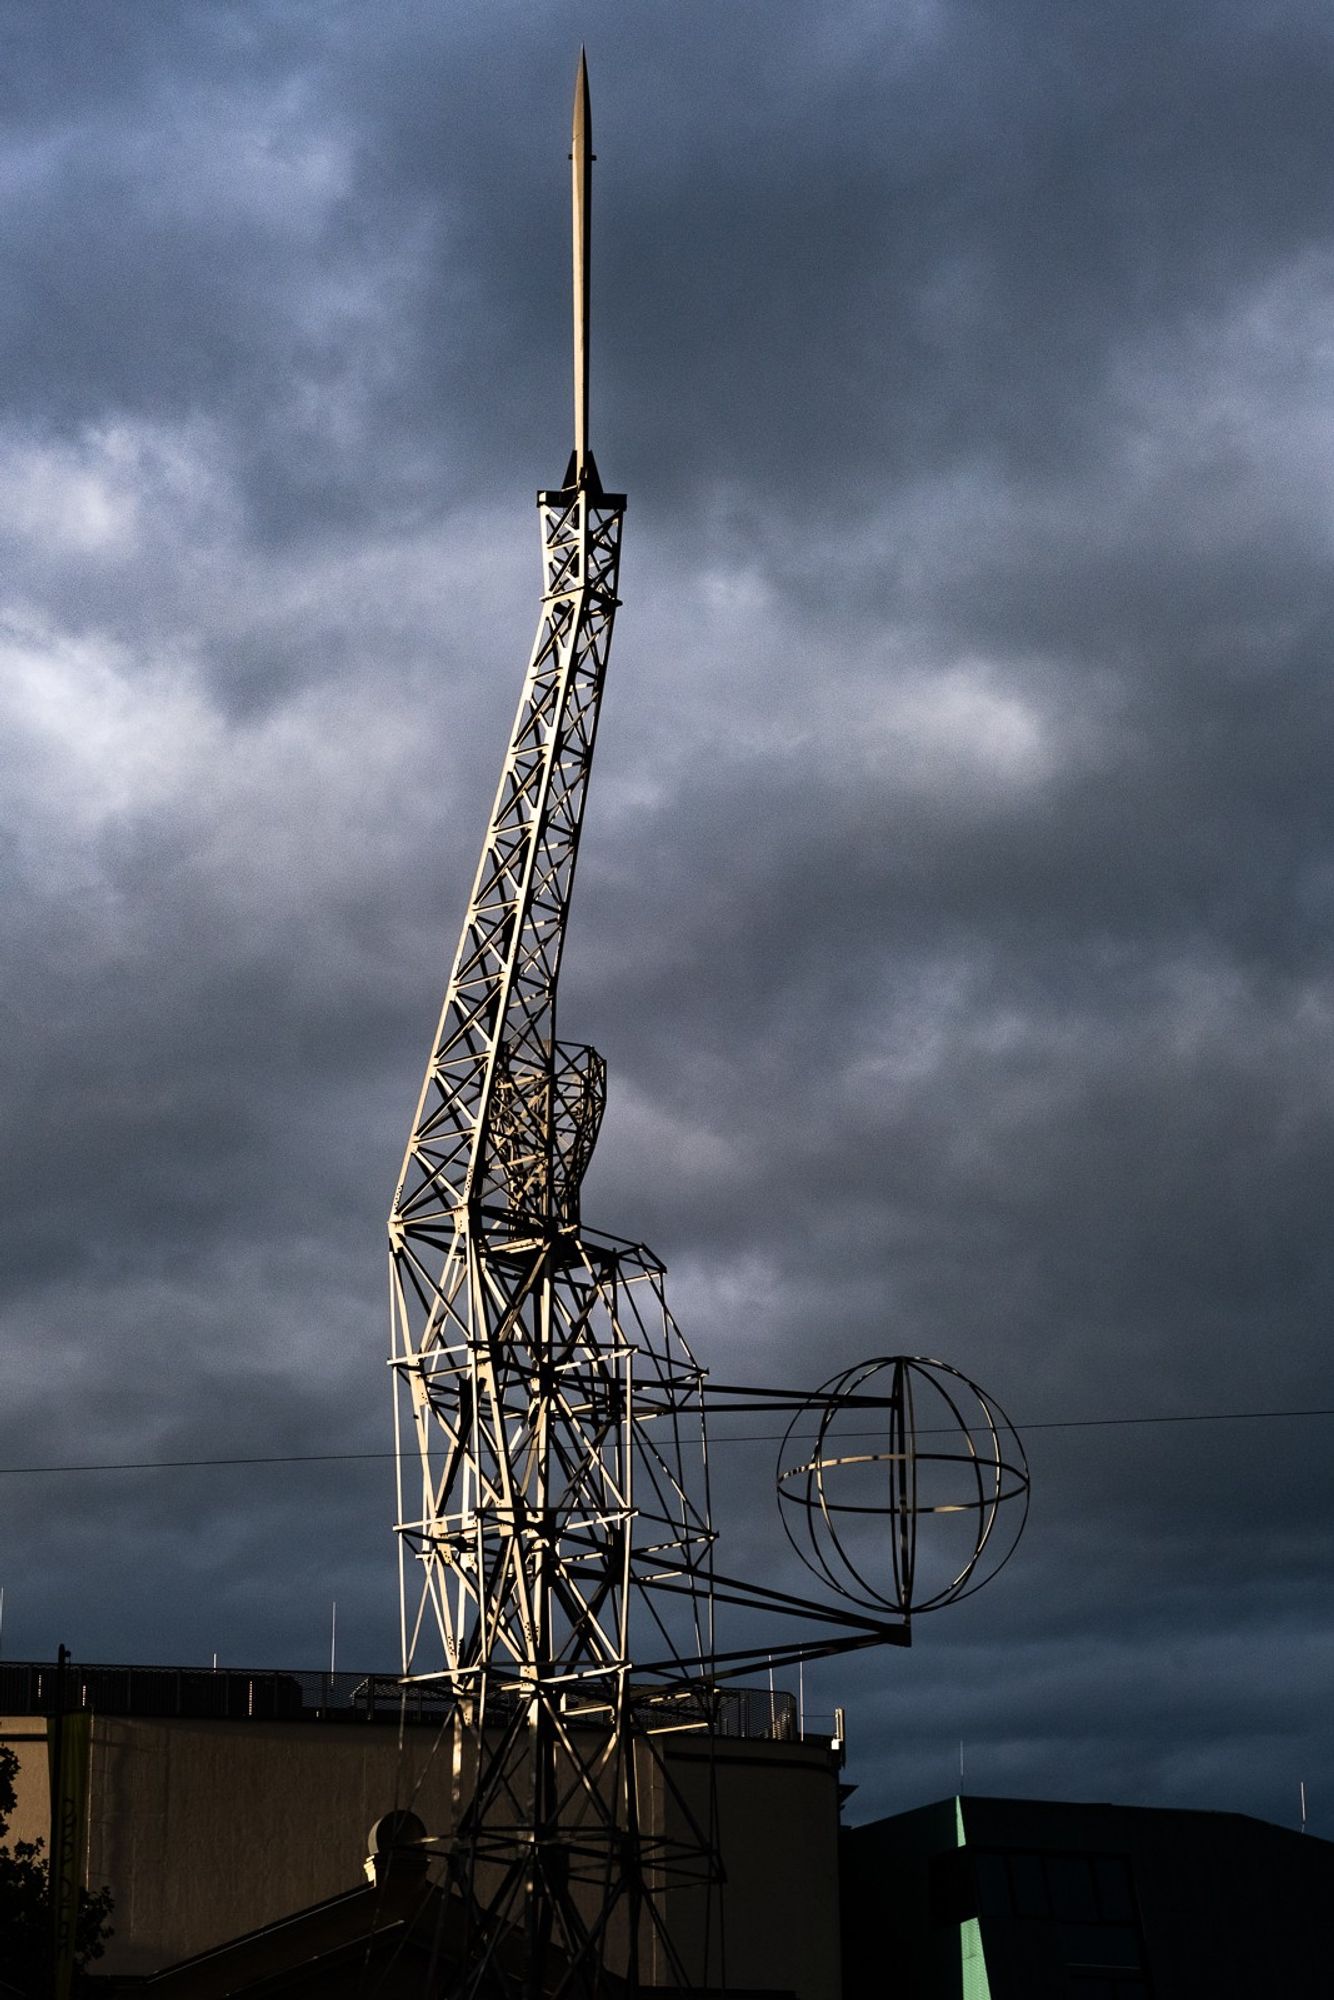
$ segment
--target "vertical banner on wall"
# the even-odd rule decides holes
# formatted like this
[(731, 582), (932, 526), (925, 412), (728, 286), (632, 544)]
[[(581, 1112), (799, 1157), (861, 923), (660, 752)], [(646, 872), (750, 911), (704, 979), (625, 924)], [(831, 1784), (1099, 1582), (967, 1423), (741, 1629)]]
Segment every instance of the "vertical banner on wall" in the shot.
[(53, 2000), (68, 2000), (72, 1990), (87, 1819), (91, 1716), (86, 1710), (48, 1716), (48, 1753), (52, 1804), (49, 1883), (54, 1935)]

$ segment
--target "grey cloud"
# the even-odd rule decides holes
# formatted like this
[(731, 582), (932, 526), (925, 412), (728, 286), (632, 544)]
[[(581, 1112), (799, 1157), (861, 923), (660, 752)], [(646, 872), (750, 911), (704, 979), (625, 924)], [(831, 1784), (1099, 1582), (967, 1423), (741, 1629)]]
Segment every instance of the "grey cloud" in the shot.
[[(624, 593), (563, 992), (564, 1028), (604, 1048), (613, 1092), (586, 1213), (665, 1254), (684, 1331), (717, 1375), (814, 1381), (868, 1352), (931, 1350), (976, 1374), (1018, 1420), (1329, 1404), (1331, 1057), (1327, 396), (1329, 26), (1316, 9), (923, 7), (891, 25), (880, 8), (662, 4), (602, 9), (589, 32), (598, 137), (595, 442), (605, 476), (630, 486)], [(232, 6), (24, 9), (4, 82), (1, 532), (0, 878), (11, 948), (0, 984), (6, 1463), (388, 1446), (382, 1223), (528, 640), (537, 580), (531, 489), (560, 475), (567, 447), (563, 152), (577, 11), (396, 6)], [(1012, 1569), (971, 1606), (923, 1622), (912, 1653), (813, 1674), (812, 1703), (849, 1703), (859, 1810), (918, 1802), (955, 1784), (959, 1735), (978, 1786), (1286, 1812), (1286, 1769), (1334, 1777), (1322, 1689), (1331, 1506), (1320, 1422), (1032, 1433), (1035, 1516)], [(333, 1595), (358, 1665), (392, 1665), (395, 1604), (385, 1466), (8, 1480), (2, 1554), (11, 1651), (315, 1662)], [(775, 1561), (768, 1445), (719, 1444), (719, 1490), (732, 1567)], [(67, 1550), (93, 1516), (105, 1555), (73, 1601)]]

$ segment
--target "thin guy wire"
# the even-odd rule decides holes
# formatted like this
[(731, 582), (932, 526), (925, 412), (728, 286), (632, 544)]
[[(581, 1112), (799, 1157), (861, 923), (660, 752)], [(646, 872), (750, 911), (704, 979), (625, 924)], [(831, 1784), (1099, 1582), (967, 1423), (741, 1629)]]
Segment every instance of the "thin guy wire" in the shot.
[[(209, 1469), (255, 1466), (369, 1461), (390, 1462), (397, 1456), (393, 1451), (369, 1451), (238, 1456), (157, 1461), (120, 1461), (0, 1466), (0, 1477), (152, 1470)], [(1042, 1420), (1013, 1426), (1024, 1435), (1038, 1431), (1242, 1421), (1258, 1421), (1334, 1417), (1334, 1406), (1295, 1409), (1184, 1413), (1063, 1420)], [(787, 1433), (711, 1434), (709, 1444), (766, 1443), (781, 1442)], [(929, 1427), (916, 1433), (921, 1436), (950, 1434), (949, 1427)], [(842, 1432), (845, 1437), (878, 1436), (878, 1431)]]

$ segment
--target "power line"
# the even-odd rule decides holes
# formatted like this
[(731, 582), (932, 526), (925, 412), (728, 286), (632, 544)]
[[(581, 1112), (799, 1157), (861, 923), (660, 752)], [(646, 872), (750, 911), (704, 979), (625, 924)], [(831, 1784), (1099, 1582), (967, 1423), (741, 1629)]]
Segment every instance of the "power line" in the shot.
[[(193, 1469), (218, 1469), (275, 1465), (393, 1461), (395, 1454), (390, 1450), (296, 1453), (150, 1460), (36, 1464), (0, 1466), (0, 1477)], [(1183, 1413), (1040, 1421), (1016, 1425), (1021, 1437), (1040, 1431), (1322, 1418), (1334, 1417), (1334, 1406), (1289, 1409)], [(735, 1433), (710, 1436), (710, 1444), (780, 1443), (787, 1433)], [(946, 1426), (920, 1430), (919, 1435), (945, 1434)], [(865, 1431), (840, 1434), (846, 1436), (874, 1436), (878, 1433)]]
[(384, 1460), (391, 1460), (396, 1456), (392, 1451), (375, 1451), (257, 1455), (159, 1460), (35, 1464), (15, 1466), (0, 1466), (0, 1477), (21, 1475), (215, 1468)]

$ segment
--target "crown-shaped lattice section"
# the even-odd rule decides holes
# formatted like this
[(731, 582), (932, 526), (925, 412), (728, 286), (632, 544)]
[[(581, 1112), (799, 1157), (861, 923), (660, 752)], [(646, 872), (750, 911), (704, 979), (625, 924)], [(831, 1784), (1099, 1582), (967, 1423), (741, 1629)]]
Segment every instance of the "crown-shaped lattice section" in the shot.
[[(413, 1360), (397, 1357), (408, 1386), (419, 1485), (404, 1467), (400, 1529), (412, 1598), (404, 1647), (414, 1675), (443, 1675), (461, 1696), (524, 1695), (538, 1682), (565, 1689), (622, 1675), (632, 1663), (631, 1602), (666, 1581), (672, 1609), (641, 1614), (639, 1637), (655, 1661), (678, 1633), (682, 1656), (697, 1662), (708, 1650), (706, 1570), (712, 1539), (690, 1464), (702, 1456), (703, 1381), (667, 1308), (661, 1264), (643, 1247), (587, 1233), (510, 1245), (503, 1254), (460, 1259), (463, 1276), (439, 1337)], [(680, 1586), (692, 1574), (700, 1577), (698, 1596)]]

